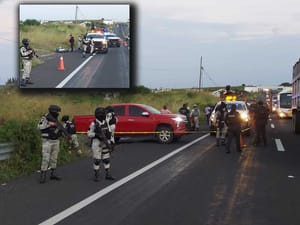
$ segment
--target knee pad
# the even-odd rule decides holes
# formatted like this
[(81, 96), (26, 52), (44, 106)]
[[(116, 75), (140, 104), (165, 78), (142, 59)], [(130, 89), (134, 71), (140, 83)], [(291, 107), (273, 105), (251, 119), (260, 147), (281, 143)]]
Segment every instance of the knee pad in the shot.
[(109, 164), (110, 163), (110, 159), (108, 157), (107, 159), (103, 159), (103, 163), (105, 164)]
[(94, 159), (94, 165), (98, 166), (99, 164), (100, 166), (100, 159)]

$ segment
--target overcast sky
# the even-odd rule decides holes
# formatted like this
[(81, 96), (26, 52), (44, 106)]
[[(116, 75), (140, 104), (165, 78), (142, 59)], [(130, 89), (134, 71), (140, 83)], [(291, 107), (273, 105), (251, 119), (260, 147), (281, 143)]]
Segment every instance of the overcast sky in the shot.
[[(136, 21), (132, 21), (135, 27), (135, 46), (136, 72), (138, 84), (153, 88), (167, 87), (172, 88), (198, 87), (200, 66), (200, 57), (203, 56), (203, 86), (220, 86), (228, 84), (235, 85), (245, 84), (250, 85), (277, 85), (284, 82), (291, 82), (292, 72), (292, 67), (300, 56), (300, 0), (294, 0), (194, 0), (184, 1), (178, 0), (136, 0), (130, 2), (134, 7)], [(7, 78), (16, 74), (16, 63), (18, 5), (19, 1), (13, 0), (1, 0), (0, 5), (0, 19), (6, 23), (0, 26), (0, 51), (6, 53), (0, 55), (0, 63), (1, 73), (0, 82), (4, 83)], [(72, 8), (62, 13), (58, 10), (49, 10), (49, 14), (40, 10), (32, 10), (31, 14), (38, 18), (50, 19), (52, 16), (59, 19), (65, 16), (69, 19), (74, 19), (76, 9)], [(95, 13), (81, 6), (77, 18), (87, 19)], [(117, 19), (122, 14), (116, 12), (111, 19)], [(24, 18), (29, 17), (23, 10)], [(109, 1), (113, 3), (120, 3), (120, 1)], [(29, 1), (34, 4), (34, 0)], [(60, 1), (50, 1), (54, 3)], [(95, 1), (98, 5), (100, 1)]]
[(21, 4), (19, 8), (19, 16), (20, 20), (32, 19), (41, 20), (74, 20), (76, 13), (76, 5), (77, 7), (77, 20), (99, 19), (104, 18), (104, 19), (118, 21), (123, 22), (127, 22), (129, 18), (129, 4), (90, 4), (37, 4)]

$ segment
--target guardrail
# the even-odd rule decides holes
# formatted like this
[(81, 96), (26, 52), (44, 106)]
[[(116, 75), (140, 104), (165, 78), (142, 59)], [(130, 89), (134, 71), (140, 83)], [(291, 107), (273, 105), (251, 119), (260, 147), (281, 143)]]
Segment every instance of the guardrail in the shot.
[(14, 151), (15, 149), (15, 144), (13, 143), (0, 143), (0, 161), (3, 160), (9, 159)]

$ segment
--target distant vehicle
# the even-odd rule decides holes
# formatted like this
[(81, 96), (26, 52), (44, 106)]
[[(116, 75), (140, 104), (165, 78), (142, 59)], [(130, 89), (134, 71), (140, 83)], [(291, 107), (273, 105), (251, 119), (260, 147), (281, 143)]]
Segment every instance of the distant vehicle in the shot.
[[(236, 106), (236, 110), (240, 113), (242, 120), (242, 131), (245, 131), (242, 133), (248, 134), (246, 135), (250, 134), (250, 129), (249, 131), (250, 126), (249, 122), (250, 118), (248, 106), (247, 106), (246, 102), (242, 101), (237, 101), (233, 100), (235, 101), (224, 101), (225, 104), (226, 102), (226, 107), (229, 113), (230, 109), (231, 111), (231, 107), (234, 103)], [(216, 111), (217, 107), (221, 104), (221, 101), (215, 105), (215, 106), (211, 114), (209, 121), (210, 130), (210, 134), (212, 135), (216, 133)]]
[(69, 52), (69, 49), (61, 48), (63, 47), (59, 47), (57, 48), (56, 48), (55, 52), (60, 53), (64, 53)]
[(292, 118), (292, 94), (291, 90), (285, 90), (280, 92), (279, 92), (277, 96), (277, 110), (276, 108), (278, 118), (280, 119), (285, 118)]
[(276, 112), (277, 106), (277, 95), (273, 95), (272, 98), (272, 111), (273, 113)]
[(292, 89), (292, 116), (293, 132), (299, 134), (300, 132), (300, 60), (293, 66)]
[[(143, 136), (148, 135), (152, 136), (160, 143), (167, 144), (179, 139), (182, 136), (187, 134), (186, 125), (187, 121), (185, 116), (176, 114), (161, 114), (160, 111), (148, 105), (140, 104), (122, 103), (124, 104), (111, 104), (116, 114), (118, 121), (116, 128), (115, 135), (116, 141), (122, 137), (135, 136)], [(88, 129), (91, 122), (95, 119), (94, 115), (78, 115), (73, 117), (76, 125), (76, 130), (79, 132), (87, 132)]]
[(116, 34), (108, 32), (105, 32), (104, 35), (108, 42), (108, 46), (111, 47), (120, 47), (121, 43), (120, 36), (119, 38)]
[(86, 39), (89, 40), (93, 39), (94, 45), (94, 52), (99, 53), (107, 53), (108, 51), (108, 43), (104, 35), (105, 34), (98, 32), (100, 33), (89, 33), (86, 35)]

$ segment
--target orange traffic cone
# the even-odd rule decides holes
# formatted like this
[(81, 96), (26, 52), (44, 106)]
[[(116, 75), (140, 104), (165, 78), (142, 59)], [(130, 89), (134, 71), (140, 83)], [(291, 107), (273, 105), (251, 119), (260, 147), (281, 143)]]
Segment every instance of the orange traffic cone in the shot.
[(63, 57), (61, 54), (58, 67), (58, 70), (62, 70), (60, 71), (64, 70), (64, 64)]

